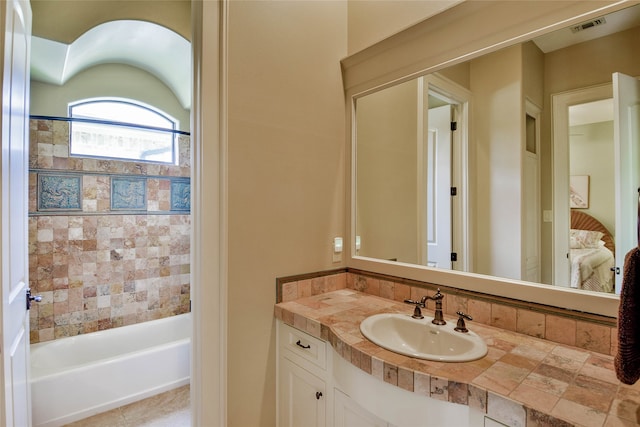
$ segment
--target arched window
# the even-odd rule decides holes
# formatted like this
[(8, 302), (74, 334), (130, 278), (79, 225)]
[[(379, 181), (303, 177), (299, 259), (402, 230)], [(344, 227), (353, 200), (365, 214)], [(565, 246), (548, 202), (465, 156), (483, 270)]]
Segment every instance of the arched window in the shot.
[(83, 100), (69, 104), (70, 130), (70, 155), (78, 157), (94, 157), (174, 164), (177, 164), (176, 146), (177, 120), (155, 108), (133, 100), (109, 98), (96, 98)]

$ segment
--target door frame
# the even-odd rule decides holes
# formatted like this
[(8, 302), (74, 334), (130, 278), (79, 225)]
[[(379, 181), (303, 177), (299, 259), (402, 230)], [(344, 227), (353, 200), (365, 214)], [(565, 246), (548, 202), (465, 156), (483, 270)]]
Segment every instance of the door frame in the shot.
[[(523, 183), (522, 201), (523, 205), (522, 217), (523, 231), (522, 247), (521, 251), (523, 257), (521, 277), (528, 281), (536, 282), (540, 282), (542, 273), (541, 246), (541, 232), (542, 228), (541, 213), (541, 185), (540, 181), (541, 175), (541, 157), (540, 153), (541, 145), (541, 122), (542, 108), (526, 97), (525, 102), (525, 129), (527, 128), (526, 123), (527, 116), (531, 117), (535, 120), (534, 153), (529, 151), (527, 145), (527, 134), (523, 139), (524, 143), (523, 150), (523, 173), (522, 177)], [(535, 161), (535, 182), (527, 182), (524, 167), (527, 158)], [(531, 269), (528, 247), (533, 243), (535, 246), (534, 253), (535, 259), (534, 263), (536, 270), (535, 278), (529, 277)], [(533, 228), (529, 229), (530, 226), (525, 219), (533, 217)], [(527, 205), (527, 200), (534, 205), (533, 209), (524, 209)]]
[[(191, 399), (192, 425), (226, 425), (226, 383), (227, 269), (226, 251), (227, 245), (226, 226), (227, 222), (226, 149), (227, 140), (226, 127), (227, 100), (226, 87), (228, 0), (209, 2), (192, 0), (193, 105), (192, 110), (192, 233), (191, 237), (192, 293), (192, 314), (193, 322), (191, 352)], [(4, 408), (0, 404), (0, 417), (5, 418)], [(5, 11), (1, 10), (0, 18), (6, 19)], [(202, 286), (205, 278), (208, 286)]]
[[(612, 76), (614, 119), (614, 167), (616, 171), (615, 180), (615, 277), (615, 293), (620, 294), (622, 290), (623, 275), (618, 273), (624, 269), (625, 255), (639, 244), (640, 235), (639, 202), (636, 190), (640, 191), (640, 153), (638, 149), (638, 134), (640, 133), (638, 121), (639, 112), (638, 98), (640, 98), (640, 81), (637, 76), (628, 75), (621, 72), (614, 72)], [(638, 234), (632, 232), (638, 229)]]
[(192, 0), (192, 52), (193, 70), (192, 133), (192, 221), (191, 242), (192, 316), (193, 322), (191, 367), (191, 425), (227, 425), (227, 252), (228, 243), (227, 228), (227, 110), (228, 0), (210, 1)]
[[(458, 256), (458, 261), (452, 264), (452, 270), (465, 271), (473, 271), (474, 264), (472, 247), (473, 241), (472, 237), (473, 227), (468, 214), (473, 203), (472, 194), (474, 194), (469, 177), (475, 175), (474, 164), (469, 160), (473, 158), (472, 148), (469, 143), (469, 135), (471, 131), (470, 110), (470, 105), (472, 97), (470, 91), (438, 73), (423, 76), (419, 97), (423, 103), (419, 105), (421, 113), (427, 106), (426, 97), (429, 92), (433, 92), (452, 106), (452, 120), (457, 123), (457, 130), (452, 133), (452, 143), (451, 186), (457, 188), (457, 195), (451, 199), (452, 225), (452, 252), (456, 252)], [(419, 212), (419, 222), (421, 229), (418, 255), (422, 254), (427, 246), (426, 229), (426, 212)], [(422, 147), (422, 141), (427, 120), (422, 118), (423, 114), (420, 114), (418, 147)], [(424, 206), (423, 202), (427, 194), (418, 194), (418, 206)], [(426, 189), (423, 183), (419, 188)], [(425, 167), (419, 166), (421, 172)]]

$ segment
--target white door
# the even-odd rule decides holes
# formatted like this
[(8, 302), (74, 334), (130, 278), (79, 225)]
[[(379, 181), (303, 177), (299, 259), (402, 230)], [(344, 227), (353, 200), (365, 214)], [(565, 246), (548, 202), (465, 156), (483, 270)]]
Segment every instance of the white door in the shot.
[(451, 269), (452, 236), (451, 211), (451, 143), (452, 139), (451, 122), (451, 105), (445, 105), (440, 107), (428, 109), (428, 130), (427, 145), (424, 155), (427, 174), (427, 182), (426, 186), (427, 196), (426, 202), (427, 222), (427, 266)]
[(31, 425), (30, 390), (28, 379), (29, 339), (29, 319), (26, 302), (26, 295), (28, 283), (28, 258), (27, 254), (28, 230), (27, 224), (28, 202), (28, 149), (29, 75), (31, 27), (31, 9), (28, 1), (12, 0), (7, 1), (2, 21), (4, 25), (4, 54), (2, 86), (2, 152), (1, 156), (2, 246), (2, 342), (4, 397), (2, 420), (5, 426), (27, 426)]
[[(615, 235), (616, 248), (615, 252), (616, 267), (622, 270), (625, 255), (629, 250), (638, 245), (637, 227), (638, 201), (640, 182), (640, 81), (632, 77), (619, 73), (614, 73), (613, 78), (615, 167), (618, 172), (615, 178), (615, 202), (616, 206)], [(622, 276), (616, 273), (615, 287), (616, 293), (620, 293)]]

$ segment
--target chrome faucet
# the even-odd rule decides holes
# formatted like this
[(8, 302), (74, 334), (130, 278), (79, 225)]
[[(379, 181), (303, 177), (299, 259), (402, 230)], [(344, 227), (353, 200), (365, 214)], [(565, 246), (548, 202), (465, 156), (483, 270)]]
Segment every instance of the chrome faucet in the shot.
[(439, 288), (436, 293), (433, 297), (427, 296), (423, 297), (423, 301), (430, 300), (435, 301), (435, 314), (432, 323), (438, 325), (445, 325), (446, 323), (443, 317), (442, 300), (444, 297), (443, 293), (442, 295)]

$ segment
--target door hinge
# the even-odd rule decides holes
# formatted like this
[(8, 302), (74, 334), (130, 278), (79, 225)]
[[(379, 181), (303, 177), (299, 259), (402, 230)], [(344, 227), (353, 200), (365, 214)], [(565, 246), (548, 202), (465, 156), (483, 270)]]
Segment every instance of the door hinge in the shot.
[(457, 253), (453, 252), (451, 254), (451, 261), (453, 262), (457, 261)]
[(451, 131), (456, 131), (457, 129), (457, 122), (453, 121), (451, 123)]
[(452, 196), (456, 196), (457, 194), (457, 187), (451, 187), (450, 190), (450, 195)]

